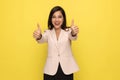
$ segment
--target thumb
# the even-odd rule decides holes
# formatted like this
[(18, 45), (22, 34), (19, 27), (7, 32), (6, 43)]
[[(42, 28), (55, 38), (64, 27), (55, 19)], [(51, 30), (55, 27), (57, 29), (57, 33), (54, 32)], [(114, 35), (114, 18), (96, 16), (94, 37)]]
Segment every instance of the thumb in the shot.
[(41, 33), (41, 28), (39, 24), (37, 22), (38, 31), (39, 29)]
[(38, 22), (37, 25), (38, 29), (40, 29), (40, 26)]
[(72, 19), (71, 24), (71, 26), (74, 26), (74, 19)]

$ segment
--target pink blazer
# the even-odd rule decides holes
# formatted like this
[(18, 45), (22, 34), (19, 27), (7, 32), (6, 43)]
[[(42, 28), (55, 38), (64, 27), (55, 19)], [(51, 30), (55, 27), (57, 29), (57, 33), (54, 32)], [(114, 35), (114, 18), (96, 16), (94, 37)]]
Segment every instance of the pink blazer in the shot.
[(76, 40), (77, 38), (77, 36), (73, 37), (71, 34), (71, 30), (70, 27), (68, 31), (66, 31), (62, 29), (60, 33), (58, 41), (57, 39), (54, 27), (52, 30), (46, 30), (42, 35), (42, 37), (39, 41), (38, 39), (38, 43), (42, 43), (47, 42), (48, 44), (48, 55), (46, 61), (46, 63), (44, 69), (44, 73), (51, 75), (55, 75), (55, 74), (57, 71), (58, 66), (59, 62), (60, 62), (62, 70), (63, 70), (64, 74), (70, 74), (75, 72), (79, 70), (79, 68), (77, 64), (74, 59), (71, 48), (71, 40)]

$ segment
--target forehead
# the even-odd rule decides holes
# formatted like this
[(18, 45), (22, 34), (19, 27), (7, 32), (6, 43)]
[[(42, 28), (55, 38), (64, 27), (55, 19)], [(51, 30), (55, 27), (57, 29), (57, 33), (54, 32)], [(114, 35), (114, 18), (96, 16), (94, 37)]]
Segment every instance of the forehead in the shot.
[(54, 12), (53, 16), (54, 15), (62, 15), (61, 11), (58, 11)]

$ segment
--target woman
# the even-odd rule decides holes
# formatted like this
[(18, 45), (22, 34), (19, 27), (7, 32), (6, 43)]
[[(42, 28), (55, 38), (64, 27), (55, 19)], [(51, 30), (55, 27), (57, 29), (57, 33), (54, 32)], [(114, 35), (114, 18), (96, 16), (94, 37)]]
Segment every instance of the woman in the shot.
[(38, 23), (37, 27), (38, 25), (38, 29), (34, 31), (33, 35), (34, 37), (38, 43), (42, 43), (47, 42), (48, 44), (48, 54), (46, 62), (44, 69), (44, 80), (73, 80), (73, 73), (79, 70), (78, 65), (76, 63), (72, 54), (71, 45), (71, 40), (75, 40), (77, 37), (77, 35), (79, 31), (78, 27), (74, 25), (74, 24), (73, 20), (70, 28), (66, 27), (66, 16), (64, 10), (59, 6), (55, 6), (51, 11), (49, 15), (48, 24), (48, 30), (46, 30), (42, 35), (41, 30), (41, 29)]

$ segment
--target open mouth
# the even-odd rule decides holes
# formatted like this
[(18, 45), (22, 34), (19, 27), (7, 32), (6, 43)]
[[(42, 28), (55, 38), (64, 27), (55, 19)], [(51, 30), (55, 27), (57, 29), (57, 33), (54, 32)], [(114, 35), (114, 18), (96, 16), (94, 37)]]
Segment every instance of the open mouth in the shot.
[(55, 22), (54, 25), (59, 26), (60, 24), (61, 23)]

